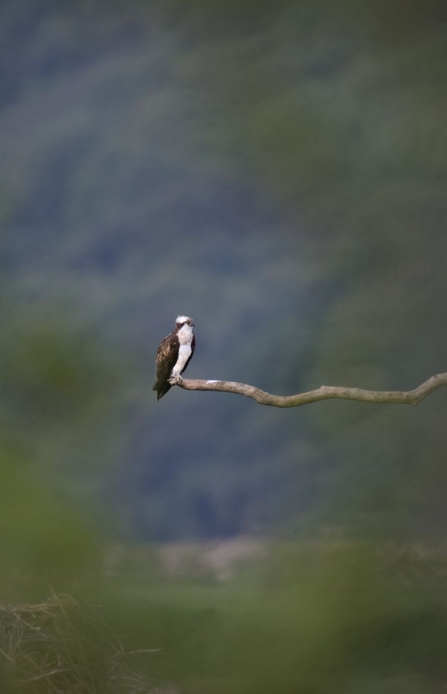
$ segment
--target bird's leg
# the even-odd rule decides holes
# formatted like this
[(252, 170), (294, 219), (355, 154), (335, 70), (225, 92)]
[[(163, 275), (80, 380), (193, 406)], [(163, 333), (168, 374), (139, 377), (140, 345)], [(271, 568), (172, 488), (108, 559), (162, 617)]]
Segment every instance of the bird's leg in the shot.
[(180, 374), (173, 372), (170, 377), (169, 379), (169, 383), (172, 385), (180, 385), (183, 381), (183, 380)]

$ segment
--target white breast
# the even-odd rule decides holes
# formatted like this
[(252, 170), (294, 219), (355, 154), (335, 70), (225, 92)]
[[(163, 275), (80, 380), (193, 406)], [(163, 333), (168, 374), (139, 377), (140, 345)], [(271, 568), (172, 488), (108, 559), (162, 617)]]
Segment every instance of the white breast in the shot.
[(178, 336), (180, 344), (181, 345), (191, 344), (193, 336), (193, 331), (191, 326), (186, 324), (178, 331)]
[(188, 325), (184, 325), (178, 332), (178, 336), (180, 344), (177, 361), (172, 371), (172, 375), (179, 376), (184, 368), (191, 354), (192, 349), (191, 346), (193, 335), (192, 327)]

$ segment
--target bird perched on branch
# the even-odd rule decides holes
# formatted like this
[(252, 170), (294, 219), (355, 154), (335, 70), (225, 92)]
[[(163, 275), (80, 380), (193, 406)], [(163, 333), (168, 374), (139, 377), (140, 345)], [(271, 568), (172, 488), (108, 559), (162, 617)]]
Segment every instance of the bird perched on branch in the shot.
[(194, 322), (189, 316), (179, 315), (176, 320), (176, 326), (174, 330), (162, 340), (158, 348), (156, 358), (156, 379), (153, 386), (153, 390), (157, 392), (157, 400), (164, 396), (169, 390), (171, 386), (180, 380), (181, 375), (187, 367), (195, 349)]

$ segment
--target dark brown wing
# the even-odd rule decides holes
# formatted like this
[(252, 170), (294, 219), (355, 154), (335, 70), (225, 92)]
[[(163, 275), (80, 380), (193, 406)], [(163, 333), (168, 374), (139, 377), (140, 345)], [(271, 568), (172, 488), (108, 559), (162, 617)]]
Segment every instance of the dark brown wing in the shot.
[(191, 346), (191, 353), (184, 367), (181, 372), (182, 373), (185, 371), (194, 353), (195, 349), (195, 336), (194, 334), (192, 339)]
[(178, 354), (178, 339), (175, 330), (163, 339), (158, 348), (156, 358), (156, 378), (152, 389), (157, 392), (157, 401), (168, 392), (171, 387), (169, 380), (173, 368), (177, 360)]

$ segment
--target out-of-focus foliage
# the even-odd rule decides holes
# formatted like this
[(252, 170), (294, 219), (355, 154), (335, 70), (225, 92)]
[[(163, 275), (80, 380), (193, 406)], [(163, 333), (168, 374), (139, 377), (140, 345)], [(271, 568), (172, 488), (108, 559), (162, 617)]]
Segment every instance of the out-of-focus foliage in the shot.
[(148, 691), (152, 685), (160, 692), (267, 693), (277, 688), (284, 692), (311, 691), (317, 694), (364, 691), (377, 693), (410, 692), (417, 694), (441, 694), (445, 683), (446, 671), (444, 645), (447, 634), (446, 575), (445, 550), (427, 551), (423, 546), (405, 547), (372, 543), (343, 543), (331, 539), (318, 543), (270, 543), (262, 561), (248, 563), (245, 570), (224, 581), (191, 579), (182, 574), (168, 578), (155, 563), (153, 549), (126, 550), (110, 574), (81, 586), (94, 610), (78, 599), (54, 595), (45, 602), (0, 606), (0, 674), (4, 692), (85, 692)]
[(298, 546), (294, 543), (273, 546), (264, 561), (230, 582), (218, 584), (163, 582), (148, 585), (144, 573), (130, 585), (125, 572), (105, 586), (100, 587), (102, 603), (110, 608), (109, 617), (115, 628), (131, 625), (132, 636), (127, 645), (132, 648), (146, 640), (147, 647), (161, 649), (147, 655), (147, 666), (157, 682), (165, 682), (182, 692), (261, 693), (276, 690), (293, 694), (298, 691), (326, 694), (333, 692), (442, 692), (446, 675), (444, 648), (447, 626), (445, 595), (445, 556), (441, 553), (427, 554), (415, 547), (400, 552), (397, 546), (380, 547), (373, 544), (341, 545), (332, 541)]
[(56, 491), (51, 483), (47, 487), (37, 473), (23, 464), (23, 460), (16, 458), (3, 458), (0, 464), (1, 498), (0, 515), (2, 558), (0, 577), (1, 583), (6, 594), (10, 593), (11, 574), (14, 580), (23, 580), (26, 595), (26, 586), (32, 586), (33, 580), (49, 582), (53, 586), (61, 580), (72, 580), (79, 571), (83, 572), (86, 566), (90, 568), (97, 566), (100, 545), (92, 530), (88, 510), (83, 514), (60, 490)]
[[(86, 502), (92, 491), (81, 505), (82, 475), (82, 469), (87, 467), (82, 455), (88, 455), (88, 479), (90, 488), (104, 463), (107, 447), (99, 444), (98, 434), (105, 422), (113, 423), (112, 390), (100, 386), (111, 381), (110, 368), (87, 340), (64, 339), (64, 328), (62, 321), (49, 327), (42, 324), (16, 330), (12, 326), (2, 345), (0, 363), (1, 398), (0, 461), (0, 544), (2, 551), (0, 579), (4, 595), (26, 595), (28, 588), (33, 595), (34, 583), (56, 586), (97, 567), (100, 556), (99, 534), (92, 529), (92, 520), (96, 513)], [(64, 474), (76, 463), (79, 491), (74, 484), (68, 485)]]

